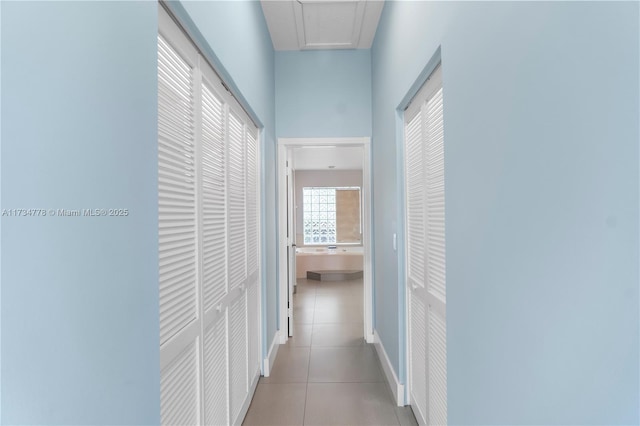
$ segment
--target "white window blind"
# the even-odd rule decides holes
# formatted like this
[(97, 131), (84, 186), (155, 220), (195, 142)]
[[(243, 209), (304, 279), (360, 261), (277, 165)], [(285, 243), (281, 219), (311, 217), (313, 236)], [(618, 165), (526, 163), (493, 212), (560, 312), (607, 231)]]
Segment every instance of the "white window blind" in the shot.
[(168, 425), (210, 424), (214, 425), (235, 424), (242, 421), (259, 376), (260, 352), (259, 319), (260, 306), (259, 227), (259, 157), (258, 130), (195, 47), (160, 6), (158, 44), (158, 141), (159, 253), (161, 389), (161, 421)]
[(407, 251), (407, 281), (409, 336), (409, 383), (411, 404), (420, 423), (435, 425), (447, 425), (446, 307), (445, 214), (443, 103), (441, 68), (439, 65), (418, 92), (405, 112), (405, 126), (404, 131)]

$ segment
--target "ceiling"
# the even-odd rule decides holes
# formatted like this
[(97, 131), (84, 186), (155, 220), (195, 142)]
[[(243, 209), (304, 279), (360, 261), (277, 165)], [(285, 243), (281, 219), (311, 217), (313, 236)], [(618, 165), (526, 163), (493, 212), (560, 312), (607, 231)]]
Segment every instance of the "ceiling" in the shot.
[[(261, 4), (275, 50), (354, 49), (370, 49), (372, 44), (384, 4), (384, 0), (261, 0)], [(293, 150), (293, 166), (295, 170), (362, 170), (363, 152), (361, 147), (349, 147), (300, 147)]]
[(332, 146), (326, 147), (313, 146), (309, 147), (301, 147), (293, 149), (293, 170), (362, 170), (363, 164), (363, 151), (362, 147), (338, 147)]
[(351, 49), (370, 49), (372, 44), (385, 0), (261, 0), (262, 7), (273, 45), (275, 50)]

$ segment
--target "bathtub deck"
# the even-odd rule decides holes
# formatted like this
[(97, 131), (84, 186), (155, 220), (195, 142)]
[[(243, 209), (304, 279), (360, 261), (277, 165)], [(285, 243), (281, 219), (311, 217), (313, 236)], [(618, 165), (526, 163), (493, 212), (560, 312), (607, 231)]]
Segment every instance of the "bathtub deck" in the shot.
[(307, 279), (319, 281), (343, 281), (357, 279), (363, 277), (363, 270), (308, 270), (307, 273)]
[(307, 271), (356, 271), (363, 270), (363, 252), (360, 250), (356, 251), (357, 248), (348, 248), (340, 250), (333, 250), (305, 248), (298, 248), (296, 252), (296, 278), (307, 279)]

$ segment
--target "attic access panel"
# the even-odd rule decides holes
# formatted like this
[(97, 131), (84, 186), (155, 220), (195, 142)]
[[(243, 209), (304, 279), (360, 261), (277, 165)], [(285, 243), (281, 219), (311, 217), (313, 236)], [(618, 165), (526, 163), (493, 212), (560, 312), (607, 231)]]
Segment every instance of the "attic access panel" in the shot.
[(312, 0), (294, 2), (294, 9), (299, 49), (354, 49), (358, 47), (365, 11), (365, 1), (325, 1)]

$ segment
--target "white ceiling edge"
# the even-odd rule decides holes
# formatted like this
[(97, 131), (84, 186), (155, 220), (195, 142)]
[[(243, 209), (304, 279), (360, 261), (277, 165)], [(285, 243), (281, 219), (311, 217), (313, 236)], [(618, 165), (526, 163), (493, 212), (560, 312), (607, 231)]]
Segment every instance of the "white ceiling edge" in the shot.
[[(384, 5), (384, 0), (261, 0), (261, 4), (274, 49), (277, 51), (296, 50), (341, 49), (371, 49), (377, 27)], [(313, 23), (313, 15), (304, 17), (303, 10), (306, 4), (312, 7), (322, 7), (329, 15), (336, 12), (347, 4), (354, 4), (358, 13), (350, 23), (351, 27), (339, 27), (346, 32), (350, 32), (351, 38), (331, 43), (313, 43), (313, 39), (308, 42), (308, 36), (305, 32), (305, 21)], [(320, 34), (319, 38), (332, 38), (332, 32), (329, 28), (326, 34)], [(317, 26), (313, 32), (317, 36)]]
[(261, 0), (261, 4), (270, 35), (273, 46), (275, 50), (299, 50), (293, 5), (294, 2), (289, 0)]
[(370, 49), (372, 46), (384, 5), (384, 0), (369, 0), (367, 2), (365, 10), (362, 30), (360, 36), (360, 44), (362, 49)]

